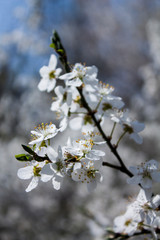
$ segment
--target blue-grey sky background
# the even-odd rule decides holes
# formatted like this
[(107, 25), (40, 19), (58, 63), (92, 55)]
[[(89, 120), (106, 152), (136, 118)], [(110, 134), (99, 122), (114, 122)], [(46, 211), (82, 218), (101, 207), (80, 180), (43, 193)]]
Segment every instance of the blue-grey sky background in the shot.
[[(58, 127), (58, 121), (50, 108), (54, 93), (39, 92), (37, 86), (40, 80), (39, 70), (42, 66), (47, 65), (53, 50), (49, 47), (52, 30), (57, 30), (67, 51), (69, 61), (71, 65), (77, 62), (86, 63), (87, 66), (94, 65), (98, 67), (98, 79), (115, 87), (115, 95), (122, 97), (125, 103), (125, 107), (130, 109), (131, 116), (146, 125), (146, 130), (142, 133), (144, 140), (143, 146), (137, 145), (126, 137), (121, 143), (119, 150), (127, 166), (153, 159), (159, 160), (159, 149), (160, 137), (159, 133), (160, 123), (160, 76), (160, 0), (154, 0), (16, 0), (0, 0), (0, 154), (0, 240), (7, 240), (87, 240), (101, 240), (107, 225), (111, 227), (113, 218), (125, 210), (125, 204), (130, 196), (137, 192), (136, 188), (124, 187), (126, 179), (116, 172), (104, 169), (104, 181), (94, 193), (89, 195), (81, 185), (73, 184), (69, 181), (65, 181), (63, 190), (58, 192), (53, 190), (51, 184), (42, 185), (34, 191), (28, 194), (25, 193), (25, 188), (28, 183), (17, 178), (17, 171), (23, 164), (16, 161), (13, 155), (22, 153), (21, 143), (27, 145), (30, 140), (30, 131), (40, 123), (54, 122)], [(78, 133), (71, 133), (69, 128), (64, 134), (60, 133), (56, 139), (55, 144), (60, 144), (67, 139), (68, 135), (74, 136)], [(108, 149), (105, 158), (111, 162), (116, 161)], [(105, 130), (110, 125), (106, 124)], [(159, 193), (159, 184), (157, 192)]]

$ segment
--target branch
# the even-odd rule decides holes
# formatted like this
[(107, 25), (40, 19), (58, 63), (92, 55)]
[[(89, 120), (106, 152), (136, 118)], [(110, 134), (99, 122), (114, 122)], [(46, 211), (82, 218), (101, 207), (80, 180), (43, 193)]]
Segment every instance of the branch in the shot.
[(132, 173), (131, 172), (123, 168), (123, 167), (112, 164), (107, 162), (103, 162), (102, 165), (105, 166), (118, 170), (124, 173), (130, 177), (134, 176), (130, 174)]
[[(95, 125), (101, 134), (106, 143), (119, 162), (121, 166), (121, 171), (125, 173), (129, 176), (132, 177), (133, 175), (127, 168), (123, 162), (118, 152), (117, 151), (117, 147), (111, 144), (111, 138), (106, 136), (100, 125), (100, 121), (96, 119), (95, 114), (97, 112), (93, 111), (92, 111), (83, 95), (82, 88), (83, 87), (77, 87), (77, 91), (78, 90), (81, 97), (81, 100), (83, 104), (83, 106), (88, 112), (88, 114), (92, 117), (92, 121), (93, 119)], [(57, 32), (55, 31), (53, 34), (51, 47), (54, 48), (57, 53), (60, 57), (60, 62), (61, 60), (62, 66), (63, 64), (67, 73), (71, 71), (71, 69), (68, 63), (66, 52), (62, 44), (59, 36)]]
[[(109, 240), (117, 240), (115, 239), (120, 240), (125, 240), (135, 236), (138, 236), (146, 234), (152, 234), (151, 231), (144, 229), (142, 229), (141, 232), (136, 232), (131, 236), (127, 234), (115, 233), (112, 231), (108, 231), (109, 235), (106, 239)], [(157, 233), (160, 233), (160, 229), (156, 228), (158, 229), (155, 229), (156, 234)]]

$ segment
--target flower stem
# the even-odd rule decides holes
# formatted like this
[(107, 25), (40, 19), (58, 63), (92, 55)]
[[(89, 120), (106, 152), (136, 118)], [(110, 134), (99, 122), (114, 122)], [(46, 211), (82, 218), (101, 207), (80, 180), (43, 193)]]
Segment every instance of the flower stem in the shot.
[(126, 133), (128, 131), (124, 131), (122, 135), (120, 137), (115, 146), (116, 146), (116, 149), (118, 147), (119, 143)]
[(116, 122), (114, 122), (113, 126), (110, 136), (111, 140), (112, 139), (113, 133), (115, 129), (116, 125)]
[(70, 112), (70, 114), (88, 114), (85, 112)]
[(103, 98), (101, 97), (95, 109), (95, 111), (96, 113), (98, 109), (101, 102)]

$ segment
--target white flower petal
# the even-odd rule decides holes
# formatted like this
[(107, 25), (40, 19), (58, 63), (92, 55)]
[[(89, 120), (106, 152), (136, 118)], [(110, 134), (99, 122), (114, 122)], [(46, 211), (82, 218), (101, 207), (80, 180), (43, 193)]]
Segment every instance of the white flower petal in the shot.
[(67, 128), (68, 124), (68, 119), (69, 118), (65, 117), (61, 120), (59, 127), (59, 131), (62, 132)]
[(55, 70), (55, 69), (57, 65), (57, 59), (56, 55), (52, 54), (50, 58), (48, 66), (50, 70)]
[(51, 92), (54, 88), (56, 84), (56, 80), (53, 78), (51, 79), (47, 82), (47, 92)]
[(42, 78), (48, 78), (49, 70), (48, 66), (43, 66), (40, 70), (39, 72)]
[(65, 91), (63, 87), (62, 86), (58, 86), (55, 88), (55, 92), (59, 99), (62, 99), (63, 97), (63, 95)]
[(105, 156), (105, 152), (104, 152), (100, 150), (91, 150), (91, 154), (92, 153), (97, 156)]
[(41, 91), (46, 91), (47, 90), (48, 80), (47, 78), (43, 78), (43, 80), (42, 78), (38, 85), (38, 89)]
[(67, 86), (71, 86), (80, 87), (82, 84), (82, 80), (78, 78), (76, 78), (72, 80), (67, 80), (66, 83)]
[(61, 186), (61, 184), (63, 180), (63, 179), (62, 175), (57, 175), (53, 177), (52, 182), (53, 186), (55, 190), (59, 190)]
[(50, 110), (53, 111), (58, 111), (60, 107), (61, 101), (59, 100), (55, 101), (51, 104), (51, 106)]
[[(42, 174), (41, 177), (41, 181), (43, 182), (47, 182), (51, 180), (53, 176), (53, 175)], [(52, 172), (53, 172), (53, 171), (52, 170)]]
[(59, 79), (63, 80), (74, 79), (72, 78), (76, 77), (76, 73), (74, 72), (69, 72), (71, 73), (67, 73), (65, 74), (60, 76)]
[(159, 165), (157, 161), (152, 159), (153, 160), (148, 161), (145, 163), (145, 167), (147, 167), (147, 169), (154, 170), (158, 169), (158, 165)]
[(53, 177), (54, 173), (51, 169), (50, 166), (50, 164), (47, 164), (42, 168), (41, 173), (41, 181), (46, 182), (47, 182)]
[(141, 184), (143, 188), (147, 188), (147, 189), (152, 187), (152, 180), (147, 177), (143, 178), (142, 177)]
[(83, 169), (76, 169), (76, 170), (72, 172), (72, 179), (75, 181), (84, 181), (85, 175), (85, 170)]
[(78, 117), (71, 119), (69, 123), (70, 128), (73, 130), (77, 130), (81, 129), (82, 125), (83, 119), (82, 117)]
[(82, 131), (81, 129), (82, 133), (84, 133), (88, 135), (92, 133), (93, 131), (94, 133), (94, 126), (90, 124), (87, 124), (82, 126)]
[(77, 162), (74, 164), (73, 171), (74, 171), (78, 169), (81, 169), (82, 164), (80, 163), (82, 162)]
[(57, 77), (58, 77), (62, 71), (62, 69), (61, 68), (57, 68), (55, 71), (56, 78)]
[(93, 65), (94, 66), (89, 67), (86, 67), (86, 74), (93, 76), (92, 77), (92, 78), (96, 78), (97, 76), (98, 71), (97, 67)]
[(47, 149), (47, 155), (49, 158), (53, 163), (56, 162), (56, 159), (58, 155), (56, 151), (50, 146), (48, 146)]
[(139, 132), (143, 131), (145, 127), (144, 123), (140, 123), (136, 121), (134, 122), (132, 122), (132, 126), (135, 132)]
[(44, 138), (42, 134), (40, 137), (28, 143), (31, 145), (33, 145), (43, 141), (44, 139)]
[(152, 180), (154, 180), (156, 182), (160, 182), (160, 171), (153, 171), (155, 172), (151, 173)]
[(141, 175), (137, 176), (137, 175), (130, 178), (127, 179), (127, 183), (130, 184), (139, 184), (142, 180), (142, 176)]
[(33, 175), (33, 166), (25, 166), (27, 167), (21, 168), (19, 169), (17, 173), (17, 174), (20, 179), (30, 179)]
[(155, 209), (160, 206), (160, 195), (155, 195), (157, 196), (153, 197), (152, 202), (154, 209)]
[(34, 176), (31, 181), (29, 185), (28, 186), (25, 191), (28, 192), (34, 189), (38, 186), (39, 178), (40, 177)]
[(101, 173), (97, 172), (99, 173), (96, 173), (96, 178), (95, 178), (97, 182), (102, 182), (103, 180), (103, 175), (102, 177)]
[(45, 156), (47, 152), (47, 148), (45, 147), (38, 148), (40, 147), (38, 146), (39, 147), (35, 146), (37, 147), (35, 151), (36, 152), (38, 156), (44, 157)]
[(136, 133), (132, 133), (131, 135), (130, 133), (130, 138), (134, 140), (136, 143), (141, 144), (142, 144), (143, 140), (141, 136), (140, 136)]
[(130, 166), (129, 169), (133, 175), (137, 175), (139, 173), (140, 169), (140, 167), (134, 166)]

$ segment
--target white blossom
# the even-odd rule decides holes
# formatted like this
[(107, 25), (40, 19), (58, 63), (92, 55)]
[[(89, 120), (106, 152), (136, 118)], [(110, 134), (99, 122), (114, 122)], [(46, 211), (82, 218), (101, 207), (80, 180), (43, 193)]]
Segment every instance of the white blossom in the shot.
[(26, 179), (31, 179), (31, 181), (29, 185), (28, 186), (25, 191), (28, 192), (34, 189), (38, 186), (39, 179), (41, 178), (41, 170), (45, 163), (46, 162), (38, 162), (33, 160), (33, 161), (30, 162), (29, 165), (19, 169), (17, 173), (18, 177), (21, 179), (28, 180)]
[(152, 197), (152, 191), (148, 190), (141, 189), (138, 195), (136, 200), (127, 206), (127, 210), (125, 214), (121, 216), (116, 217), (114, 221), (114, 231), (118, 233), (120, 233), (127, 234), (131, 236), (132, 235), (136, 232), (141, 230), (141, 228), (147, 229), (147, 230), (151, 231), (152, 235), (154, 232), (154, 225), (158, 224), (158, 218), (156, 222), (157, 215), (156, 217), (156, 210), (157, 208), (160, 204), (160, 195), (156, 195), (155, 197)]
[(74, 169), (74, 171), (72, 173), (72, 179), (75, 181), (79, 181), (77, 182), (85, 183), (87, 184), (87, 188), (89, 192), (93, 191), (97, 187), (97, 183), (100, 182), (102, 182), (103, 178), (100, 172), (99, 173), (99, 169), (101, 166), (102, 162), (100, 161), (82, 160), (81, 163), (82, 163), (81, 168)]
[[(130, 236), (134, 234), (137, 230), (138, 228), (139, 218), (135, 218), (135, 215), (133, 209), (128, 209), (124, 215), (119, 216), (114, 219), (114, 224), (113, 228), (116, 233), (120, 233), (129, 235)], [(138, 215), (137, 217), (139, 217)]]
[(39, 144), (46, 140), (53, 138), (56, 134), (57, 136), (58, 131), (59, 131), (54, 124), (50, 123), (51, 124), (43, 124), (43, 123), (37, 127), (36, 130), (31, 131), (32, 136), (33, 140), (30, 142), (28, 143), (31, 145), (37, 144), (38, 143)]
[(65, 177), (65, 172), (66, 172), (64, 159), (62, 155), (62, 150), (60, 146), (58, 148), (58, 152), (57, 152), (52, 148), (49, 145), (47, 149), (47, 154), (49, 158), (52, 162), (53, 163), (49, 163), (44, 166), (41, 172), (41, 179), (43, 182), (47, 182), (52, 179), (52, 183), (53, 187), (55, 190), (59, 190), (63, 181), (64, 175)]
[(70, 86), (79, 87), (84, 83), (85, 84), (92, 83), (96, 81), (96, 82), (98, 81), (96, 77), (97, 77), (97, 68), (95, 66), (89, 67), (83, 66), (82, 64), (78, 63), (76, 63), (71, 72), (60, 76), (59, 79), (64, 80), (66, 81), (66, 85)]
[(72, 145), (70, 146), (66, 146), (65, 149), (66, 152), (71, 154), (72, 155), (80, 157), (85, 157), (86, 159), (93, 160), (100, 160), (103, 155), (104, 157), (105, 153), (103, 151), (94, 149), (93, 150), (94, 142), (92, 138), (87, 138), (89, 139), (80, 139), (76, 141), (73, 141)]
[(131, 166), (129, 169), (132, 173), (134, 176), (130, 178), (127, 179), (127, 182), (130, 184), (141, 184), (143, 188), (151, 188), (152, 186), (152, 182), (160, 182), (160, 171), (158, 169), (158, 163), (157, 161), (152, 159), (152, 160), (149, 161), (145, 163), (143, 163), (139, 166)]
[(40, 91), (44, 91), (51, 92), (54, 88), (56, 84), (56, 80), (59, 76), (62, 70), (61, 68), (57, 68), (56, 70), (57, 62), (57, 58), (53, 53), (50, 58), (48, 66), (43, 66), (40, 70), (41, 80), (38, 85), (38, 87)]

